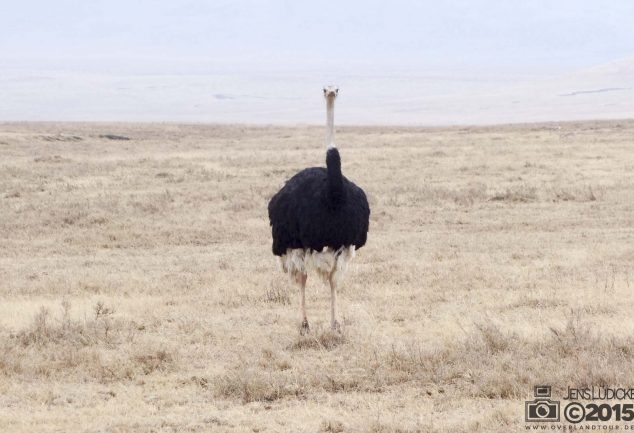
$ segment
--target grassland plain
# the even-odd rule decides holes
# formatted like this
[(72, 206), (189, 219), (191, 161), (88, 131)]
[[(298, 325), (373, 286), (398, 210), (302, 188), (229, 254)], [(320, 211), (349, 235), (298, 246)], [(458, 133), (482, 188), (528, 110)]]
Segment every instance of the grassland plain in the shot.
[(7, 432), (389, 432), (504, 432), (524, 430), (524, 400), (532, 398), (532, 385), (549, 383), (559, 396), (568, 385), (634, 385), (634, 147), (634, 120), (446, 128), (342, 127), (337, 131), (345, 174), (366, 189), (372, 209), (369, 243), (360, 250), (340, 291), (343, 334), (331, 334), (328, 330), (329, 291), (313, 276), (309, 276), (307, 295), (312, 333), (300, 338), (296, 289), (276, 267), (271, 251), (266, 206), (269, 198), (291, 174), (304, 167), (324, 164), (323, 128), (212, 125), (69, 123), (0, 123), (0, 431)]

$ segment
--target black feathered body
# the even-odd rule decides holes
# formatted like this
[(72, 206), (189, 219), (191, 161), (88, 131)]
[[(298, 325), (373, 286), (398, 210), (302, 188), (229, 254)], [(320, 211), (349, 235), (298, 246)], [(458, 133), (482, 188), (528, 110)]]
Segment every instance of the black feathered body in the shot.
[(268, 210), (273, 238), (273, 253), (278, 256), (282, 256), (290, 249), (299, 249), (321, 251), (325, 247), (337, 250), (343, 247), (353, 246), (357, 249), (361, 248), (366, 242), (369, 223), (370, 209), (364, 191), (342, 175), (340, 157), (336, 148), (330, 148), (327, 154), (327, 168), (315, 167), (304, 169), (288, 180), (278, 193), (274, 195), (269, 203)]

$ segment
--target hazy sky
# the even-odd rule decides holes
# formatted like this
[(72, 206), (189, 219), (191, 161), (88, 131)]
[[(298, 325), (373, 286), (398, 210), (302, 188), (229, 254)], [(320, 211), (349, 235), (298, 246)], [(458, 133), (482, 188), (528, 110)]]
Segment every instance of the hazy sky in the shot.
[(185, 73), (215, 66), (289, 70), (315, 67), (351, 69), (362, 67), (391, 68), (426, 67), (441, 71), (444, 67), (475, 69), (501, 68), (533, 70), (563, 70), (587, 67), (634, 54), (634, 0), (593, 1), (581, 0), (503, 0), (397, 1), (354, 0), (350, 1), (248, 0), (179, 0), (75, 0), (9, 0), (0, 2), (0, 66), (7, 67), (26, 64), (53, 65), (64, 64), (71, 68), (121, 69), (142, 72), (180, 69)]
[(411, 0), (342, 0), (336, 1), (258, 0), (0, 0), (0, 120), (81, 120), (243, 122), (274, 123), (323, 121), (322, 85), (332, 83), (341, 86), (337, 122), (346, 123), (438, 124), (445, 123), (487, 123), (564, 119), (632, 117), (634, 110), (634, 0)]

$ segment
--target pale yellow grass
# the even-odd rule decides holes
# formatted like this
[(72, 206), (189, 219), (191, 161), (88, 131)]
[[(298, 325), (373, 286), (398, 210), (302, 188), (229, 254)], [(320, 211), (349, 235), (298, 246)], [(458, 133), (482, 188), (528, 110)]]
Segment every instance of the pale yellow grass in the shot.
[(0, 124), (0, 432), (171, 432), (175, 431), (336, 432), (503, 432), (523, 430), (524, 403), (536, 384), (551, 384), (559, 395), (569, 385), (634, 385), (634, 273), (634, 160), (632, 120), (470, 128), (424, 129), (347, 127), (337, 131), (345, 174), (366, 189), (373, 210), (368, 245), (360, 250), (342, 287), (339, 303), (344, 326), (342, 335), (328, 333), (329, 292), (315, 276), (308, 277), (308, 307), (313, 333), (300, 338), (296, 290), (274, 266), (265, 205), (286, 178), (305, 166), (323, 165), (322, 128), (97, 124)]

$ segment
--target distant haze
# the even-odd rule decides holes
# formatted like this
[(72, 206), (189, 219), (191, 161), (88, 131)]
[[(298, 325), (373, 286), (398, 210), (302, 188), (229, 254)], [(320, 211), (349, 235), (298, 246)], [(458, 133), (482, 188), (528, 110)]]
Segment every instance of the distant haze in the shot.
[(43, 1), (25, 1), (0, 4), (0, 120), (85, 120), (292, 123), (318, 123), (324, 120), (320, 86), (333, 82), (342, 88), (336, 116), (339, 123), (443, 124), (512, 122), (634, 116), (634, 2), (622, 0), (606, 2), (570, 1), (503, 2), (499, 1), (348, 1), (344, 2), (242, 1)]

